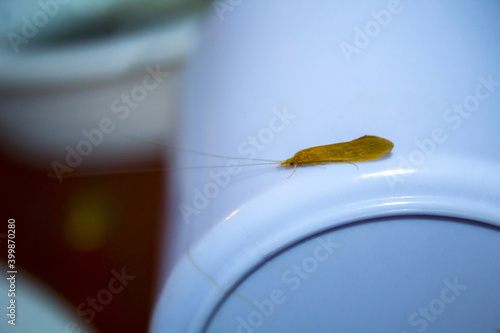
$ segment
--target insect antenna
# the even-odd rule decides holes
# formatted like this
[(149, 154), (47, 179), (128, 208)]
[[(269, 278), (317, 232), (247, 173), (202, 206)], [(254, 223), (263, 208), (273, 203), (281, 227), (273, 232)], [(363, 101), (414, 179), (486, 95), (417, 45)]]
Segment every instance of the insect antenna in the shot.
[[(235, 157), (206, 153), (201, 152), (189, 149), (171, 146), (166, 145), (158, 142), (156, 142), (142, 138), (131, 136), (139, 140), (143, 140), (144, 141), (161, 147), (170, 149), (180, 151), (186, 152), (199, 155), (211, 157), (229, 159), (246, 160), (261, 161), (265, 162), (280, 163), (284, 161), (281, 161), (277, 160), (261, 159), (255, 158)], [(128, 135), (126, 136), (130, 136), (132, 135)]]
[[(216, 168), (225, 168), (228, 166), (226, 165), (221, 165), (217, 166), (207, 166), (187, 167), (182, 167), (168, 168), (164, 170), (177, 170), (182, 169), (180, 170), (189, 169), (197, 169)], [(277, 162), (260, 163), (244, 164), (239, 164), (233, 166), (235, 167), (246, 166), (250, 166), (269, 165), (281, 164), (281, 161), (275, 161)]]
[[(68, 174), (61, 177), (65, 179), (70, 178), (91, 177), (107, 175), (132, 174), (157, 172), (173, 170), (203, 169), (212, 168), (227, 168), (227, 165), (219, 165), (215, 166), (206, 166), (184, 167), (160, 168), (129, 169), (112, 171), (98, 172), (78, 173), (72, 174)], [(244, 166), (272, 165), (279, 164), (282, 162), (280, 160), (275, 162), (258, 163), (248, 164), (241, 164), (235, 165), (235, 167)], [(51, 173), (49, 173), (46, 175), (50, 178), (58, 178), (57, 176)]]
[[(130, 169), (110, 171), (68, 174), (63, 176), (57, 176), (51, 173), (47, 174), (49, 178), (57, 178), (61, 177), (65, 179), (70, 178), (91, 177), (95, 176), (124, 174), (145, 173), (158, 172), (172, 170), (197, 169), (214, 168), (226, 168), (228, 165), (218, 165), (214, 166), (206, 166), (184, 167), (160, 168)], [(233, 157), (199, 152), (194, 150), (170, 146), (128, 134), (121, 134), (134, 139), (147, 142), (161, 147), (204, 156), (234, 160), (260, 161), (266, 163), (240, 164), (235, 166), (254, 166), (261, 165), (280, 164), (284, 161), (253, 158), (237, 157)]]
[[(70, 178), (91, 177), (110, 175), (128, 174), (141, 173), (148, 173), (165, 171), (171, 168), (145, 168), (143, 169), (130, 169), (110, 171), (98, 172), (79, 173), (63, 175), (61, 177), (64, 179)], [(46, 175), (50, 178), (58, 178), (57, 176), (51, 173), (49, 173)]]

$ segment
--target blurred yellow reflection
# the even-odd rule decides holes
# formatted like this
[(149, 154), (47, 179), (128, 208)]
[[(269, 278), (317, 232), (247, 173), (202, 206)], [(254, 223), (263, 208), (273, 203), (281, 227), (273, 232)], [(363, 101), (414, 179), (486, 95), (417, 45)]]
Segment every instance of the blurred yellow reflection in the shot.
[(112, 230), (115, 211), (113, 203), (109, 196), (103, 189), (97, 188), (93, 188), (84, 190), (76, 194), (70, 204), (64, 227), (64, 236), (67, 243), (76, 250), (84, 252), (95, 250), (103, 246)]

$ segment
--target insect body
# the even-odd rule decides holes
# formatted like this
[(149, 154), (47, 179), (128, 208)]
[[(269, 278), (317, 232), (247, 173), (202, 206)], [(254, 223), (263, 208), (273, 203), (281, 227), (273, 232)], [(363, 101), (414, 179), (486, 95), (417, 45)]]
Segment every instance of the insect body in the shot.
[(392, 142), (386, 139), (375, 136), (366, 135), (362, 137), (351, 141), (327, 145), (313, 147), (302, 150), (296, 153), (293, 157), (281, 162), (280, 167), (292, 167), (298, 165), (313, 165), (331, 163), (350, 163), (368, 161), (378, 159), (385, 156), (390, 153), (394, 146)]
[(280, 167), (294, 167), (294, 172), (297, 165), (303, 166), (308, 165), (314, 165), (332, 163), (351, 163), (367, 161), (378, 159), (390, 153), (395, 145), (392, 142), (386, 139), (375, 136), (366, 135), (352, 141), (320, 146), (313, 147), (302, 150), (296, 153), (293, 157), (281, 162)]

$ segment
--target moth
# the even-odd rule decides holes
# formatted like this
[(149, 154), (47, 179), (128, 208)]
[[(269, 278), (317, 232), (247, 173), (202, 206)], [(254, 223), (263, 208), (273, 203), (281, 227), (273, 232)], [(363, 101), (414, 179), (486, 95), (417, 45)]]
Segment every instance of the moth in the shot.
[[(394, 144), (389, 140), (376, 136), (370, 135), (366, 135), (357, 139), (350, 141), (312, 147), (298, 151), (293, 157), (285, 160), (272, 160), (252, 158), (236, 157), (231, 157), (197, 152), (192, 150), (170, 147), (158, 143), (150, 142), (165, 147), (201, 155), (220, 158), (246, 160), (258, 161), (267, 163), (247, 164), (241, 166), (269, 164), (278, 164), (279, 168), (293, 168), (292, 174), (288, 178), (293, 175), (297, 166), (319, 165), (323, 165), (331, 163), (347, 163), (357, 165), (354, 163), (375, 160), (381, 158), (387, 155), (392, 151)], [(129, 170), (128, 172), (149, 172), (158, 170)], [(71, 175), (68, 177), (77, 177), (91, 175), (89, 174), (81, 174), (77, 175)], [(211, 167), (188, 167), (184, 169), (203, 168), (212, 168)], [(211, 166), (214, 168), (219, 166)], [(124, 171), (118, 172), (123, 173)]]
[(265, 163), (239, 165), (244, 166), (270, 164), (279, 164), (278, 168), (293, 168), (292, 174), (288, 178), (293, 175), (297, 166), (320, 165), (324, 165), (330, 163), (345, 163), (354, 164), (360, 162), (375, 160), (387, 155), (392, 151), (394, 144), (389, 140), (376, 136), (367, 135), (351, 141), (312, 147), (298, 151), (293, 157), (285, 160), (272, 160), (252, 158), (232, 157), (202, 153), (190, 150), (181, 149), (185, 151), (197, 154), (221, 158), (260, 161)]
[(351, 141), (312, 147), (298, 151), (294, 156), (281, 162), (279, 167), (294, 167), (293, 174), (297, 166), (316, 165), (322, 165), (330, 163), (349, 163), (351, 164), (378, 159), (387, 155), (392, 151), (394, 144), (389, 140), (376, 136), (366, 135), (357, 139)]

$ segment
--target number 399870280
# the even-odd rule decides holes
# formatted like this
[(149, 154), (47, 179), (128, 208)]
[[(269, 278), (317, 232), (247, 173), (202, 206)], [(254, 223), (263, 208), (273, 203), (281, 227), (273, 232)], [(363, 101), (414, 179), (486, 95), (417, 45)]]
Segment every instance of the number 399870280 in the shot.
[(9, 219), (8, 222), (8, 264), (10, 264), (14, 265), (15, 263), (15, 220), (13, 219)]

